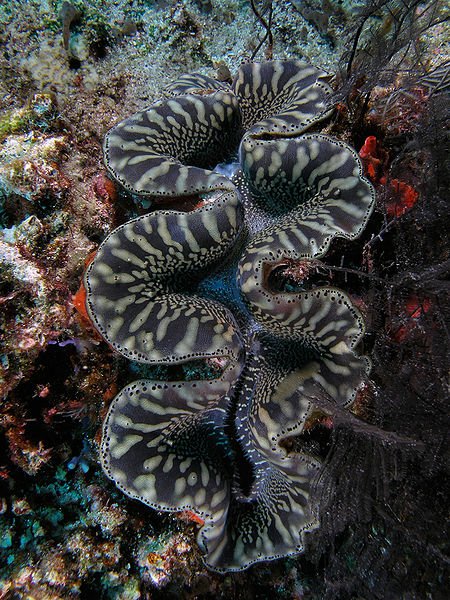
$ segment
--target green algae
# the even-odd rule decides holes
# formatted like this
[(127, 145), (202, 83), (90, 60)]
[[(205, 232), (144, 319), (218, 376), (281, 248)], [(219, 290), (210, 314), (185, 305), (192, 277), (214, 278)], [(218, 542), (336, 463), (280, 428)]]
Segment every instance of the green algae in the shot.
[(53, 129), (59, 118), (59, 113), (56, 104), (55, 97), (51, 94), (35, 94), (25, 108), (7, 112), (0, 116), (0, 142), (10, 135), (15, 135), (21, 133), (26, 133), (32, 130), (37, 130), (44, 133)]

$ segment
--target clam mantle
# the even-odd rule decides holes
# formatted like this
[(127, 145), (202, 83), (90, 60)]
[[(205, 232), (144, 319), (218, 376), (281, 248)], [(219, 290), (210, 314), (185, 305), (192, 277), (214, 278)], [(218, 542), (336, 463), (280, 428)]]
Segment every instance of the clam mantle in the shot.
[[(199, 74), (187, 75), (167, 88), (167, 97), (120, 123), (107, 134), (104, 145), (105, 162), (111, 175), (131, 193), (167, 202), (197, 199), (198, 207), (190, 211), (155, 210), (121, 225), (105, 239), (85, 275), (88, 312), (105, 341), (126, 357), (147, 364), (177, 364), (194, 360), (212, 361), (222, 369), (215, 379), (164, 382), (143, 379), (130, 383), (114, 398), (104, 424), (100, 459), (106, 473), (125, 494), (161, 511), (192, 510), (205, 522), (197, 537), (207, 566), (218, 571), (241, 570), (256, 562), (298, 553), (304, 549), (305, 533), (318, 526), (317, 508), (311, 500), (311, 484), (321, 462), (309, 453), (287, 451), (286, 439), (301, 433), (314, 408), (314, 396), (324, 393), (340, 406), (350, 406), (369, 369), (369, 360), (354, 351), (364, 332), (363, 318), (343, 291), (327, 286), (314, 287), (309, 276), (313, 263), (326, 254), (334, 237), (354, 240), (361, 234), (374, 207), (374, 189), (363, 176), (359, 157), (349, 145), (328, 136), (306, 131), (330, 115), (330, 90), (324, 72), (299, 60), (243, 64), (230, 87)], [(306, 274), (298, 289), (277, 283), (276, 272), (292, 264)], [(238, 149), (238, 163), (230, 161)]]

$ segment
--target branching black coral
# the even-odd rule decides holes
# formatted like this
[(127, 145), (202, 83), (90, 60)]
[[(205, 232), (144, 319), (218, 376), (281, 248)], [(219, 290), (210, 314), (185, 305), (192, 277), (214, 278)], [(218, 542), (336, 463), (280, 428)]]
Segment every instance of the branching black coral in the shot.
[(261, 8), (258, 7), (256, 0), (250, 0), (251, 8), (260, 24), (262, 25), (265, 30), (265, 34), (252, 53), (251, 60), (254, 59), (262, 46), (267, 40), (268, 44), (265, 53), (265, 58), (269, 60), (273, 58), (273, 44), (272, 21), (273, 11), (272, 0), (263, 2)]
[[(444, 23), (449, 17), (445, 4), (439, 0), (423, 3), (418, 0), (409, 0), (402, 2), (395, 0), (377, 0), (372, 2), (364, 9), (348, 39), (349, 50), (342, 55), (338, 78), (340, 82), (337, 97), (338, 101), (345, 101), (354, 113), (352, 119), (356, 126), (361, 127), (372, 99), (374, 89), (380, 86), (394, 85), (393, 95), (402, 94), (402, 87), (405, 94), (410, 93), (415, 97), (415, 92), (410, 89), (420, 81), (422, 86), (429, 89), (443, 90), (448, 86), (448, 70), (444, 64), (431, 67), (423, 58), (424, 36), (429, 34), (436, 27)], [(390, 101), (395, 103), (395, 96)]]

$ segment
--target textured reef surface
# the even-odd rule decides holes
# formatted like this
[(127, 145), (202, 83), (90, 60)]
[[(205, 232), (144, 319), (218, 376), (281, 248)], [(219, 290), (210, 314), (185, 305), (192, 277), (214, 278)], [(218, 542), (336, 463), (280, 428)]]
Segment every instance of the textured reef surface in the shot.
[(445, 2), (408, 0), (344, 1), (149, 0), (20, 2), (11, 0), (0, 7), (0, 535), (0, 598), (100, 598), (349, 599), (446, 598), (449, 585), (447, 516), (448, 462), (448, 154), (448, 8)]

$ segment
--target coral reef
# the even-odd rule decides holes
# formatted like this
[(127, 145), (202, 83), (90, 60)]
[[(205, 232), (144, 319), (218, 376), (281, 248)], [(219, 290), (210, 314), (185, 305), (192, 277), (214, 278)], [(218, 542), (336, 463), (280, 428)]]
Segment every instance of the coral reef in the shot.
[[(265, 598), (322, 600), (446, 598), (448, 594), (448, 534), (445, 527), (448, 490), (447, 422), (448, 386), (448, 92), (449, 88), (447, 4), (440, 0), (406, 0), (274, 2), (263, 0), (199, 0), (35, 1), (10, 0), (0, 5), (0, 320), (0, 597), (61, 598), (244, 599)], [(226, 92), (241, 64), (271, 56), (277, 59), (306, 61), (326, 69), (327, 102), (332, 109), (302, 136), (339, 140), (363, 153), (364, 173), (376, 190), (376, 206), (362, 234), (352, 241), (336, 236), (325, 255), (285, 261), (260, 281), (285, 299), (307, 286), (343, 289), (366, 324), (358, 352), (372, 359), (370, 378), (346, 408), (315, 389), (314, 406), (299, 435), (284, 437), (283, 452), (291, 458), (306, 454), (318, 463), (317, 478), (308, 481), (306, 512), (314, 509), (320, 526), (306, 534), (305, 553), (253, 565), (244, 572), (217, 574), (206, 568), (196, 540), (207, 525), (197, 514), (154, 511), (119, 491), (99, 467), (103, 424), (114, 397), (135, 380), (203, 385), (233, 371), (221, 357), (168, 364), (144, 364), (126, 358), (103, 341), (86, 312), (83, 273), (100, 244), (118, 226), (161, 209), (199, 216), (207, 198), (137, 195), (114, 181), (103, 162), (102, 145), (107, 130), (159, 101), (163, 87), (173, 81), (190, 84), (182, 74), (193, 71), (214, 89)], [(251, 303), (268, 299), (252, 290), (249, 303), (236, 304), (237, 293), (231, 298), (222, 293), (228, 276), (219, 274), (246, 257), (244, 242), (293, 207), (286, 188), (278, 214), (265, 176), (262, 198), (239, 170), (253, 171), (242, 153), (218, 173), (227, 187), (207, 197), (211, 206), (231, 183), (254, 216), (250, 232), (245, 218), (231, 255), (219, 260), (215, 278), (202, 269), (192, 290), (182, 272), (177, 281), (178, 290), (226, 305), (238, 327), (234, 333), (246, 344), (250, 325), (261, 331)], [(234, 504), (241, 483), (249, 480), (251, 461), (234, 459), (249, 431), (247, 414), (235, 411), (226, 425), (224, 442), (232, 442), (230, 489)], [(244, 390), (250, 375), (243, 370), (235, 387), (228, 378), (230, 401), (267, 389), (263, 377), (254, 390)], [(293, 348), (287, 340), (265, 359), (277, 367)], [(270, 141), (279, 152), (281, 140), (246, 139), (260, 153)], [(189, 93), (188, 87), (169, 87), (163, 103)], [(265, 439), (257, 430), (250, 441)], [(209, 171), (215, 164), (193, 165)], [(238, 142), (229, 138), (231, 153)], [(266, 350), (254, 347), (256, 357)]]

